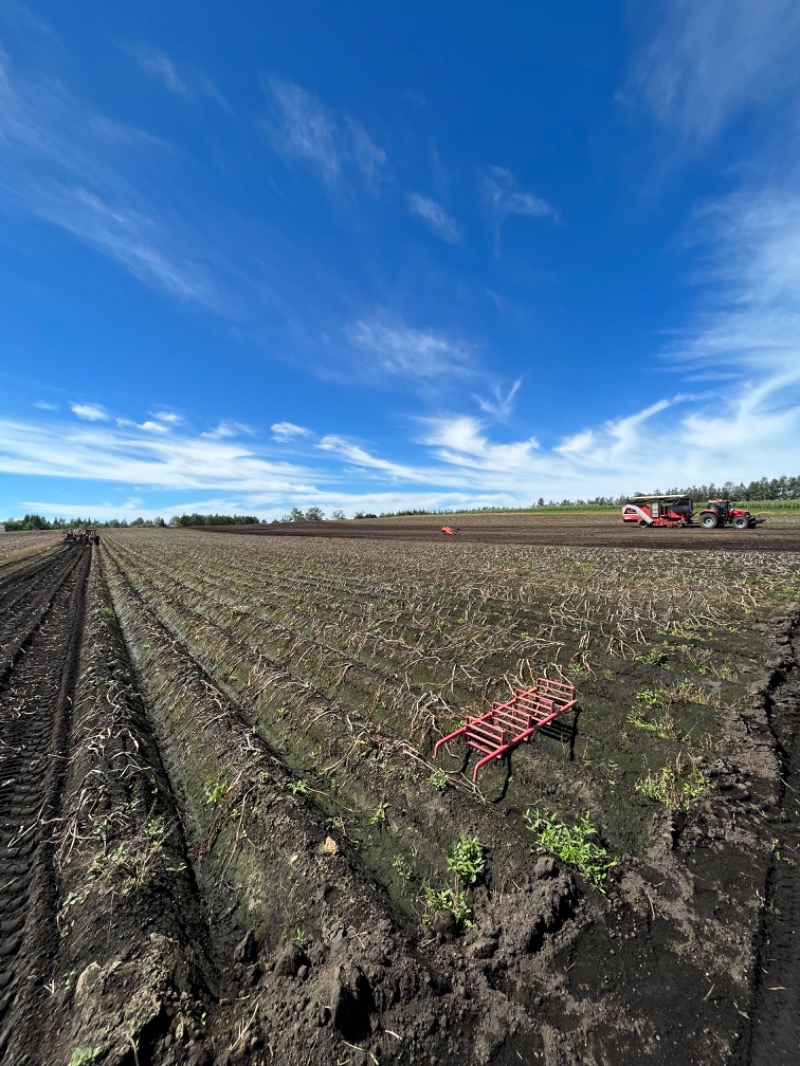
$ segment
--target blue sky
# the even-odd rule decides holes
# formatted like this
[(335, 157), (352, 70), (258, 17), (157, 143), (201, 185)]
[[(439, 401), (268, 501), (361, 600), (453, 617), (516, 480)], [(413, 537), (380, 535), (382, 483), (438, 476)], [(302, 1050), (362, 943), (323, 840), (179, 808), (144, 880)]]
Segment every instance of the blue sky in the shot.
[(501, 506), (796, 473), (800, 470), (800, 6), (793, 0), (673, 0), (669, 3), (313, 3), (63, 2), (3, 0), (0, 23), (0, 516), (167, 517), (189, 511), (284, 515), (294, 506), (378, 512), (415, 507)]

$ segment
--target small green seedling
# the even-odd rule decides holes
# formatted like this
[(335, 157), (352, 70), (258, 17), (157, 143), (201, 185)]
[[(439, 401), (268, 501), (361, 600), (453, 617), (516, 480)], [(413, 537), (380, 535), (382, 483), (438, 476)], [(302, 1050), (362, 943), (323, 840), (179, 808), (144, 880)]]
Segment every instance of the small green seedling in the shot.
[(456, 875), (459, 879), (467, 885), (475, 884), (485, 871), (485, 862), (484, 847), (476, 836), (471, 838), (462, 836), (454, 847), (452, 853), (447, 859), (447, 865)]
[(205, 798), (209, 806), (214, 807), (218, 805), (227, 793), (228, 788), (227, 784), (222, 778), (218, 778), (216, 782), (205, 789)]
[(105, 1050), (102, 1046), (88, 1048), (78, 1048), (74, 1050), (70, 1059), (68, 1066), (92, 1066), (99, 1061)]
[(428, 886), (424, 886), (422, 897), (425, 908), (421, 923), (426, 926), (432, 922), (434, 914), (438, 911), (449, 911), (457, 922), (468, 928), (472, 926), (472, 912), (467, 903), (464, 891), (447, 888), (439, 892)]
[(448, 786), (448, 779), (447, 775), (443, 770), (437, 769), (427, 779), (430, 784), (439, 791), (445, 791)]

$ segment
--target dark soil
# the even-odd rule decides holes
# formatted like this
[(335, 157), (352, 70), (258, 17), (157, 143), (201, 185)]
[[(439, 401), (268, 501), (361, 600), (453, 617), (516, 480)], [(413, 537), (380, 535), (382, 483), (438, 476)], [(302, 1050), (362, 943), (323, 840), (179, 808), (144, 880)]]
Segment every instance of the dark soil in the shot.
[(62, 552), (36, 558), (14, 570), (0, 588), (0, 602), (5, 608), (0, 625), (3, 670), (0, 699), (0, 1056), (5, 1062), (26, 1062), (26, 1050), (35, 1045), (39, 1025), (37, 1018), (43, 1007), (44, 985), (51, 972), (58, 942), (52, 920), (56, 888), (52, 860), (52, 823), (58, 813), (69, 734), (71, 694), (74, 687), (82, 628), (85, 583), (90, 554)]
[(685, 549), (695, 551), (800, 552), (800, 526), (781, 516), (753, 529), (739, 530), (732, 526), (708, 530), (700, 526), (669, 528), (646, 528), (624, 523), (615, 515), (584, 515), (552, 514), (540, 516), (534, 514), (483, 518), (476, 516), (458, 516), (459, 530), (455, 537), (444, 535), (440, 532), (443, 519), (430, 518), (362, 520), (209, 527), (196, 527), (201, 531), (216, 533), (236, 533), (241, 535), (319, 537), (334, 539), (362, 539), (439, 541), (444, 546), (457, 540), (475, 543), (561, 546), (565, 547)]
[[(257, 629), (205, 618), (188, 593), (136, 581), (134, 560), (105, 541), (100, 549), (66, 548), (0, 570), (0, 1048), (2, 1062), (31, 1066), (97, 1062), (134, 1066), (338, 1063), (533, 1064), (788, 1064), (798, 1061), (800, 966), (793, 939), (800, 911), (797, 731), (800, 708), (800, 606), (789, 607), (770, 635), (745, 708), (726, 717), (726, 754), (707, 768), (713, 785), (687, 812), (655, 808), (647, 844), (621, 861), (604, 895), (519, 833), (514, 811), (460, 786), (431, 799), (417, 781), (428, 771), (424, 753), (382, 737), (367, 708), (352, 711), (353, 745), (337, 794), (290, 745), (296, 705), (305, 707), (309, 748), (314, 747), (313, 720), (328, 720), (336, 745), (332, 703), (292, 680), (288, 670), (312, 651), (276, 642), (274, 662), (253, 653)], [(459, 926), (445, 910), (421, 926), (388, 868), (397, 861), (427, 869), (426, 842), (452, 842), (453, 826), (467, 826), (491, 844), (489, 868), (471, 892), (472, 926)], [(766, 546), (767, 526), (751, 532), (676, 530), (572, 530), (567, 522), (555, 543), (670, 546), (688, 538), (697, 545), (796, 551), (798, 535), (784, 532), (780, 549)], [(388, 794), (392, 817), (359, 835), (334, 830), (337, 813)], [(482, 542), (532, 543), (531, 533), (494, 527), (461, 532)], [(421, 527), (385, 533), (414, 539), (441, 536)]]

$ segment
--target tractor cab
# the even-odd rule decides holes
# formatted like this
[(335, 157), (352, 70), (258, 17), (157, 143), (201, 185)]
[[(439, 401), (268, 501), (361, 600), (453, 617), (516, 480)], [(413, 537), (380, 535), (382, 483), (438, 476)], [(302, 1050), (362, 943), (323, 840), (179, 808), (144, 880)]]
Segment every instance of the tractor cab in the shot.
[(706, 510), (712, 511), (716, 513), (720, 524), (728, 524), (731, 514), (731, 506), (729, 501), (725, 499), (710, 499), (708, 503)]
[(649, 528), (656, 527), (683, 527), (692, 523), (693, 504), (690, 497), (677, 494), (652, 496), (642, 495), (633, 496), (623, 505), (621, 516), (623, 522), (634, 524)]

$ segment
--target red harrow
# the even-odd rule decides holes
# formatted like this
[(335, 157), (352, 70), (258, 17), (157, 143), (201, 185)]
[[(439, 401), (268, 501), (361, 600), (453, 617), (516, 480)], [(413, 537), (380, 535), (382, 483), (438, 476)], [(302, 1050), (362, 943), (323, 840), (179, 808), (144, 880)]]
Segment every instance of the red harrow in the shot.
[(468, 745), (483, 753), (473, 769), (473, 781), (477, 781), (479, 769), (494, 759), (500, 759), (520, 743), (529, 741), (534, 733), (574, 707), (577, 701), (574, 686), (544, 678), (538, 678), (532, 690), (518, 690), (511, 699), (503, 703), (494, 702), (491, 710), (482, 716), (470, 719), (461, 728), (439, 740), (434, 747), (434, 760), (442, 746), (459, 737), (464, 737)]

